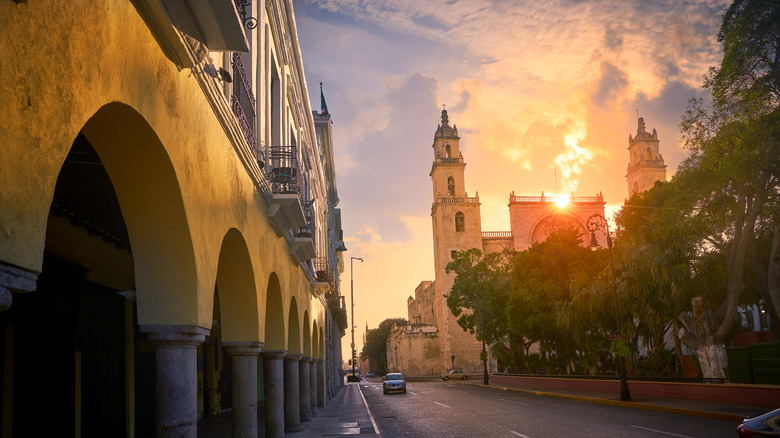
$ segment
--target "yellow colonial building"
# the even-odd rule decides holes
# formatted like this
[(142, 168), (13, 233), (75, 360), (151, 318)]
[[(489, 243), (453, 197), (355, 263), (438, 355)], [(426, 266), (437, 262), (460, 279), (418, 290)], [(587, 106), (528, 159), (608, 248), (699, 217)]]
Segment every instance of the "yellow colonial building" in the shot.
[(132, 0), (26, 2), (19, 0), (0, 2), (0, 100), (0, 292), (2, 437), (22, 436), (129, 437), (158, 436), (196, 436), (199, 419), (231, 409), (233, 436), (257, 436), (258, 405), (263, 406), (267, 437), (279, 437), (311, 418), (340, 387), (341, 341), (348, 322), (338, 288), (343, 248), (334, 171), (330, 114), (311, 110), (291, 0), (246, 1)]

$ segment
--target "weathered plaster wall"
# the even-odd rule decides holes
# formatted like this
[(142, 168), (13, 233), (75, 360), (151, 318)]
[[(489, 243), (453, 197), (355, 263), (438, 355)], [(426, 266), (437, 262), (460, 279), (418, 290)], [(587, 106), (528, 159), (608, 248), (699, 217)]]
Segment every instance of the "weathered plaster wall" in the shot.
[[(0, 42), (6, 54), (0, 58), (0, 97), (6, 104), (0, 106), (0, 137), (4, 142), (0, 164), (0, 261), (35, 272), (40, 271), (45, 240), (47, 216), (59, 170), (77, 134), (82, 130), (96, 149), (113, 182), (127, 225), (134, 256), (139, 323), (211, 326), (214, 288), (220, 263), (242, 266), (241, 283), (223, 292), (223, 318), (240, 317), (230, 329), (230, 341), (265, 340), (265, 295), (272, 272), (278, 276), (285, 313), (296, 296), (300, 321), (305, 310), (322, 325), (325, 307), (310, 294), (311, 286), (290, 255), (288, 245), (271, 230), (264, 201), (259, 196), (190, 70), (179, 71), (164, 55), (130, 2), (117, 0), (96, 2), (75, 0), (48, 2), (45, 6), (0, 2)], [(225, 276), (237, 274), (229, 268)], [(247, 283), (254, 289), (246, 294)]]

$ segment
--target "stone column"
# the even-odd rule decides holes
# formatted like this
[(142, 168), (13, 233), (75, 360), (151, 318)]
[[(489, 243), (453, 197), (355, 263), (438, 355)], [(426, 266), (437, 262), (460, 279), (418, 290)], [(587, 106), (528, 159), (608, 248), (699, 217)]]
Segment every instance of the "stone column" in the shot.
[(300, 387), (299, 374), (299, 362), (302, 356), (301, 354), (287, 354), (284, 358), (284, 408), (285, 432), (295, 432), (301, 430), (300, 421), (300, 396), (299, 391)]
[(316, 367), (317, 359), (313, 358), (307, 365), (307, 373), (309, 374), (310, 384), (310, 403), (313, 415), (316, 415), (317, 411), (317, 389), (319, 380), (316, 371)]
[(155, 345), (156, 369), (156, 437), (161, 438), (197, 438), (197, 346), (203, 342), (210, 330), (195, 326), (153, 325), (145, 325), (139, 329), (147, 334), (147, 339)]
[(317, 387), (317, 407), (325, 407), (326, 403), (325, 400), (324, 385), (322, 384), (324, 373), (324, 359), (318, 359), (316, 363)]
[(37, 286), (36, 282), (38, 274), (15, 266), (0, 262), (0, 312), (4, 311), (10, 308), (12, 304), (12, 293), (18, 293), (31, 292), (36, 290)]
[(257, 355), (261, 352), (263, 344), (259, 342), (223, 342), (225, 353), (231, 356), (233, 389), (232, 390), (232, 438), (257, 438)]
[(304, 422), (311, 421), (312, 417), (312, 409), (310, 391), (310, 373), (309, 371), (311, 359), (310, 357), (302, 357), (299, 363), (299, 384), (300, 406), (300, 420)]
[(286, 355), (286, 351), (265, 351), (261, 353), (263, 358), (265, 407), (266, 431), (266, 438), (283, 438), (285, 426), (284, 403), (284, 374), (283, 359)]

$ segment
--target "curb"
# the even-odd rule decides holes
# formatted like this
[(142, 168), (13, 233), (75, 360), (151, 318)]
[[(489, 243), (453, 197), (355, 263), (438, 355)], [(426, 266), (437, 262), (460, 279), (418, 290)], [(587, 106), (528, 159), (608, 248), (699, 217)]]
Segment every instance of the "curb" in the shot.
[(516, 388), (502, 387), (489, 385), (487, 386), (463, 382), (454, 382), (462, 385), (466, 385), (510, 392), (517, 392), (535, 395), (583, 401), (599, 404), (670, 413), (729, 421), (741, 422), (745, 419), (743, 415), (731, 414), (665, 406), (638, 402), (629, 402), (592, 397), (532, 390)]

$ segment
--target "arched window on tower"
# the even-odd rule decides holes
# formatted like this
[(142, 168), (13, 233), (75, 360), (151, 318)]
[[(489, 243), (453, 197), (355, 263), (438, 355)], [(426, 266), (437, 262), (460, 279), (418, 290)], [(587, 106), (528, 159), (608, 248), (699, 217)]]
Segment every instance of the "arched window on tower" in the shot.
[(464, 232), (465, 230), (465, 218), (463, 213), (461, 212), (457, 212), (455, 216), (455, 224), (456, 232)]
[(651, 148), (649, 146), (647, 149), (647, 158), (648, 160), (652, 160), (653, 159), (652, 156)]
[(454, 182), (454, 180), (451, 176), (450, 178), (449, 176), (447, 185), (448, 189), (448, 196), (454, 196), (455, 187)]
[(451, 158), (451, 149), (449, 144), (448, 144), (445, 146), (446, 158)]
[(637, 193), (639, 190), (638, 182), (634, 181), (632, 189), (632, 193)]

